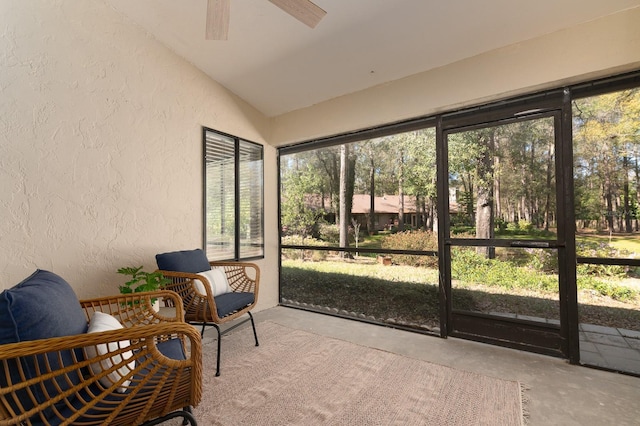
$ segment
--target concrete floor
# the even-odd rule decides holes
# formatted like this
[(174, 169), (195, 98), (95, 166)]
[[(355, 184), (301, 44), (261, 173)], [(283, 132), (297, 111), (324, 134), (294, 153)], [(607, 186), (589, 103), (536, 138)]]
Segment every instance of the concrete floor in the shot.
[[(569, 364), (565, 360), (453, 338), (446, 339), (398, 330), (285, 307), (276, 307), (254, 313), (259, 336), (260, 322), (267, 321), (324, 335), (467, 371), (520, 382), (526, 386), (525, 398), (528, 415), (527, 425), (533, 426), (542, 425), (640, 425), (640, 378)], [(213, 338), (215, 331), (207, 330), (205, 339)], [(224, 354), (222, 368), (224, 370)]]
[(607, 327), (589, 324), (579, 324), (580, 348), (580, 358), (582, 363), (635, 374), (640, 376), (640, 332), (638, 331)]

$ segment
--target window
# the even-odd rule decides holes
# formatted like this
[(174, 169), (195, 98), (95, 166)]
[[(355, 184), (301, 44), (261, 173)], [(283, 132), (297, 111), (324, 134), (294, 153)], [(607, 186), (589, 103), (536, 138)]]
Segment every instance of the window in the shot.
[(260, 257), (264, 256), (263, 195), (263, 146), (206, 128), (203, 131), (204, 147), (204, 246), (208, 258), (212, 260), (236, 260)]
[(321, 307), (321, 312), (327, 310), (377, 323), (433, 333), (440, 325), (437, 243), (436, 146), (436, 128), (430, 120), (405, 126), (394, 127), (386, 134), (371, 132), (359, 135), (359, 139), (340, 140), (317, 144), (311, 143), (279, 148), (281, 249), (280, 301), (283, 305), (292, 306)]

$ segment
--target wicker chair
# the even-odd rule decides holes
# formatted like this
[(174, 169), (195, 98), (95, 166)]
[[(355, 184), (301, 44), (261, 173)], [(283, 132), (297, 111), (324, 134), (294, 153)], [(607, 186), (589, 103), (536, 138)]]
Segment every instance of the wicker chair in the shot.
[[(259, 346), (254, 320), (251, 311), (257, 303), (260, 277), (260, 270), (256, 264), (245, 262), (229, 262), (213, 261), (209, 262), (203, 250), (195, 249), (165, 253), (156, 255), (156, 259), (159, 269), (165, 277), (172, 281), (164, 287), (179, 294), (183, 304), (185, 315), (185, 320), (191, 324), (202, 326), (201, 335), (203, 335), (206, 326), (213, 326), (217, 332), (218, 351), (217, 356), (216, 376), (220, 376), (220, 365), (221, 339), (222, 335), (250, 320), (252, 325), (256, 346)], [(224, 294), (215, 295), (214, 286), (211, 278), (202, 274), (217, 269), (223, 270), (228, 289)], [(246, 320), (227, 328), (222, 333), (219, 326), (246, 314), (250, 317)]]
[[(24, 290), (26, 281), (0, 295), (0, 316), (10, 310), (17, 321), (14, 326), (20, 335), (17, 342), (0, 344), (0, 425), (154, 425), (175, 417), (183, 417), (183, 424), (197, 425), (190, 408), (200, 403), (202, 388), (201, 336), (192, 326), (184, 322), (179, 295), (169, 291), (138, 293), (80, 301), (68, 300), (73, 291), (58, 282), (58, 277), (48, 271), (37, 271), (29, 280), (26, 287), (31, 293), (20, 295), (15, 289)], [(24, 339), (36, 329), (46, 333), (58, 327), (59, 318), (66, 320), (71, 314), (84, 321), (84, 326), (64, 325), (70, 334), (34, 340)], [(95, 312), (107, 313), (95, 316), (113, 318), (122, 325), (107, 331), (81, 332), (94, 317)], [(164, 316), (152, 309), (152, 301), (159, 297), (175, 305), (175, 316)], [(41, 307), (30, 315), (39, 321), (30, 323), (29, 312), (14, 308), (17, 302), (29, 305)], [(0, 335), (4, 342), (14, 332), (9, 328), (1, 328)]]

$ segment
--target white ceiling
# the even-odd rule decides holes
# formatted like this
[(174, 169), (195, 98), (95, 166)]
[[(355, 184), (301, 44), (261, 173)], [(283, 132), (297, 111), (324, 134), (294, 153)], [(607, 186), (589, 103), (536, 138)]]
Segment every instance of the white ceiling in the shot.
[(639, 0), (313, 0), (328, 13), (315, 29), (310, 29), (266, 0), (231, 0), (229, 41), (205, 41), (205, 16), (207, 0), (105, 0), (168, 47), (266, 115), (274, 116), (444, 65), (491, 50), (543, 35), (640, 5)]

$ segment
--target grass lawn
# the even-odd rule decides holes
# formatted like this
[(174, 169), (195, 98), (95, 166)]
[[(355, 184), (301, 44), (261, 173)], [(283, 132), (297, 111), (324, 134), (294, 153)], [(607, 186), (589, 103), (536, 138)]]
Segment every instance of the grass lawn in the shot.
[(640, 257), (640, 234), (614, 234), (610, 235), (605, 233), (598, 234), (594, 232), (587, 233), (580, 233), (576, 235), (576, 241), (579, 242), (581, 241), (602, 244), (610, 244), (613, 248), (635, 254), (632, 258)]
[(283, 283), (281, 293), (283, 299), (341, 311), (345, 314), (366, 317), (384, 322), (396, 322), (430, 329), (439, 326), (438, 283), (437, 271), (405, 266), (383, 266), (369, 259), (360, 258), (359, 261), (330, 261), (312, 262), (297, 260), (285, 260), (282, 264), (282, 277)]
[[(346, 315), (363, 317), (381, 322), (399, 323), (412, 327), (428, 329), (439, 327), (438, 272), (434, 269), (399, 265), (385, 266), (368, 258), (360, 257), (356, 260), (319, 261), (283, 260), (281, 296), (285, 301), (303, 303), (318, 309), (326, 309)], [(534, 289), (523, 286), (505, 285), (505, 280), (499, 280), (488, 286), (458, 279), (454, 284), (453, 302), (456, 309), (483, 312), (506, 312), (542, 318), (559, 319), (559, 308), (557, 292), (542, 288)], [(623, 301), (613, 299), (591, 288), (581, 289), (579, 294), (581, 322), (636, 330), (640, 328), (640, 300), (636, 297)], [(493, 274), (489, 270), (482, 282), (489, 282)], [(513, 282), (515, 278), (513, 270), (506, 270)], [(532, 271), (528, 280), (535, 280), (536, 273)]]

